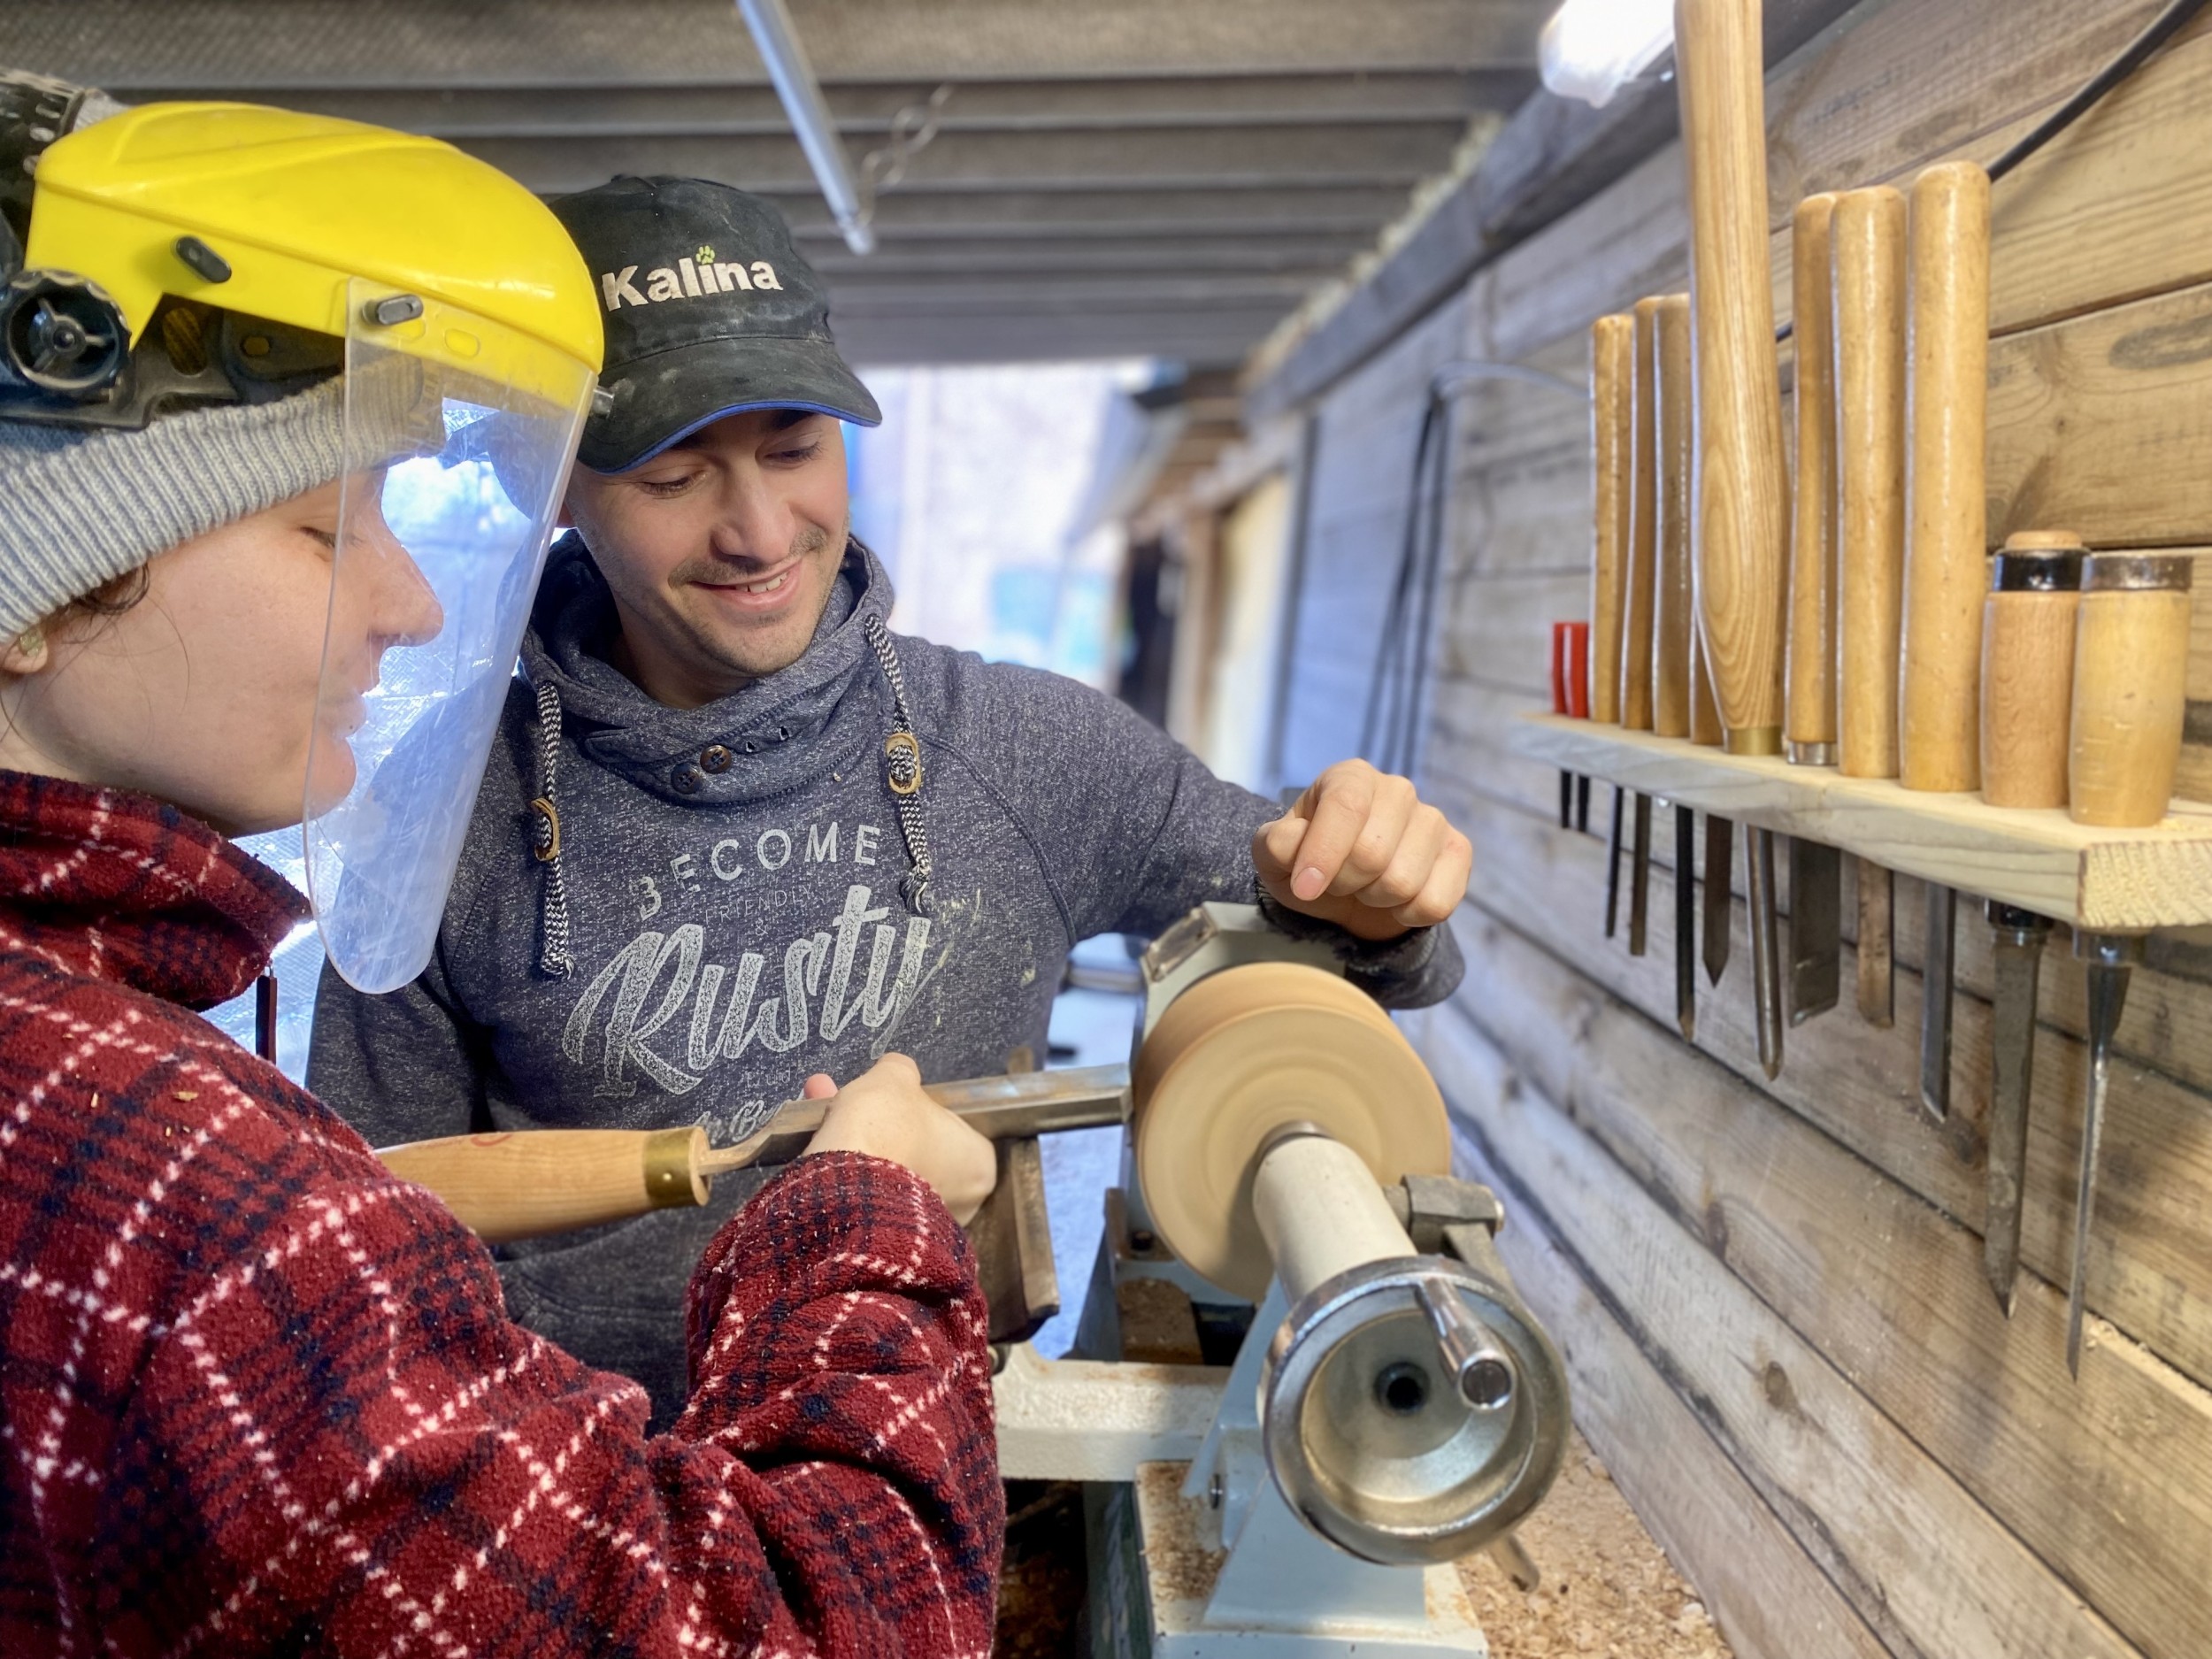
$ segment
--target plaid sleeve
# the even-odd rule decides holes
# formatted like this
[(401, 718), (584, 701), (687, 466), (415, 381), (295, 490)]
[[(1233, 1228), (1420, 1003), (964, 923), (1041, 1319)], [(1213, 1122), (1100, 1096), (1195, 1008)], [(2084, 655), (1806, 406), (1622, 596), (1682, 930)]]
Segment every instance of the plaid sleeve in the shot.
[(807, 1161), (723, 1229), (694, 1294), (703, 1363), (702, 1395), (676, 1435), (648, 1440), (643, 1392), (620, 1378), (595, 1372), (504, 1318), (489, 1257), (426, 1192), (367, 1173), (297, 1191), (247, 1254), (215, 1274), (150, 1347), (111, 1479), (111, 1632), (127, 1651), (406, 1653), (564, 1658), (601, 1655), (983, 1655), (988, 1652), (1003, 1503), (996, 1482), (981, 1301), (961, 1233), (926, 1187), (895, 1166), (845, 1156)]

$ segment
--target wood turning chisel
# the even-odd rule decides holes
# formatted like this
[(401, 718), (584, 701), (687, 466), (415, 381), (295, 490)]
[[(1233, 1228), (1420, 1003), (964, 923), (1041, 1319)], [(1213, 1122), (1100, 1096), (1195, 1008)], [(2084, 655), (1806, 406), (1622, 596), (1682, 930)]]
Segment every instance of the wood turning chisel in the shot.
[[(1653, 728), (1659, 737), (1692, 738), (1694, 602), (1690, 561), (1690, 485), (1693, 454), (1691, 316), (1687, 295), (1663, 297), (1655, 314), (1658, 567), (1653, 670)], [(1695, 891), (1695, 812), (1678, 803), (1674, 808), (1675, 955), (1677, 1022), (1686, 1040), (1694, 1040), (1697, 910)]]
[(1993, 900), (1986, 906), (1993, 953), (1994, 1002), (1991, 1103), (1987, 1141), (1985, 1273), (2008, 1319), (2013, 1313), (2021, 1228), (2021, 1208), (2040, 961), (2054, 925), (2048, 918)]
[[(1900, 782), (1909, 791), (1954, 794), (1979, 787), (1981, 629), (1987, 582), (1985, 562), (1985, 447), (1989, 299), (1988, 260), (1989, 179), (1978, 164), (1956, 160), (1931, 166), (1916, 178), (1910, 191), (1907, 513), (1900, 721)], [(1920, 1085), (1921, 1102), (1939, 1120), (1948, 1116), (1955, 892), (1932, 882), (1927, 897)]]
[[(1838, 754), (1836, 595), (1837, 575), (1836, 426), (1832, 318), (1832, 226), (1836, 197), (1822, 192), (1799, 204), (1793, 223), (1793, 295), (1795, 363), (1793, 404), (1796, 436), (1786, 710), (1786, 759), (1796, 767), (1834, 767)], [(1833, 1008), (1839, 1001), (1842, 858), (1838, 849), (1802, 836), (1791, 836), (1788, 853), (1790, 903), (1788, 1001), (1790, 1024), (1794, 1026)]]
[[(2078, 539), (2065, 532), (2028, 532), (2010, 536), (1995, 560), (1984, 606), (1980, 750), (1983, 799), (1992, 806), (2047, 810), (2066, 805), (2068, 795), (2068, 732), (2083, 549)], [(2021, 1230), (2021, 1210), (2040, 961), (2054, 923), (2035, 911), (1991, 900), (1985, 911), (1991, 929), (1994, 977), (1992, 1092), (1987, 1129), (1985, 1271), (2008, 1319), (2013, 1312)]]
[[(1622, 726), (1628, 731), (1655, 730), (1655, 659), (1658, 589), (1657, 371), (1656, 318), (1660, 299), (1647, 296), (1635, 303), (1631, 389), (1630, 533), (1626, 557), (1622, 703)], [(1652, 796), (1638, 791), (1633, 797), (1628, 950), (1632, 957), (1647, 954), (1653, 803)]]
[[(1677, 70), (1690, 213), (1696, 410), (1694, 583), (1709, 670), (1730, 753), (1780, 756), (1789, 518), (1769, 250), (1760, 0), (1676, 0)], [(1753, 961), (1761, 1065), (1771, 1078), (1782, 1063), (1782, 986), (1773, 880), (1773, 832), (1754, 826), (1747, 832)]]
[[(1843, 776), (1893, 779), (1898, 772), (1898, 693), (1904, 537), (1906, 209), (1903, 195), (1887, 186), (1842, 193), (1832, 211), (1833, 339), (1836, 365), (1838, 511), (1839, 764)], [(1893, 880), (1889, 869), (1863, 856), (1857, 862), (1857, 1007), (1862, 1018), (1885, 1029), (1893, 1021)]]
[[(1633, 435), (1632, 396), (1635, 323), (1632, 314), (1601, 316), (1593, 326), (1591, 375), (1594, 501), (1592, 622), (1589, 707), (1594, 723), (1620, 724)], [(1613, 788), (1611, 823), (1608, 841), (1604, 935), (1616, 935), (1625, 793), (1617, 783)]]
[[(830, 1102), (802, 1098), (779, 1106), (757, 1132), (729, 1146), (713, 1148), (697, 1125), (655, 1130), (539, 1130), (448, 1137), (383, 1148), (376, 1155), (396, 1176), (436, 1193), (458, 1219), (489, 1243), (506, 1242), (601, 1225), (663, 1209), (705, 1204), (713, 1177), (748, 1166), (784, 1164), (796, 1158), (822, 1124)], [(988, 1139), (1009, 1139), (1123, 1122), (1127, 1116), (1129, 1076), (1125, 1064), (996, 1076), (927, 1086), (926, 1092)]]
[[(1553, 624), (1551, 667), (1554, 715), (1586, 720), (1589, 714), (1587, 700), (1589, 624), (1578, 621), (1563, 621)], [(1589, 790), (1589, 778), (1563, 768), (1560, 772), (1559, 826), (1563, 830), (1578, 826), (1586, 832)]]

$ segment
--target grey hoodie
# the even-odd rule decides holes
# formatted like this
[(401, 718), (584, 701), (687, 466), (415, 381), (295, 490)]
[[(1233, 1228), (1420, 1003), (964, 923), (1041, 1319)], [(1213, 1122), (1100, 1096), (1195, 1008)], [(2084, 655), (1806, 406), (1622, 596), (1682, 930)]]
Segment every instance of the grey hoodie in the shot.
[[(1041, 1064), (1049, 1011), (1071, 945), (1101, 932), (1153, 935), (1204, 900), (1254, 897), (1249, 836), (1277, 812), (1265, 799), (1216, 779), (1190, 754), (1116, 701), (1060, 677), (888, 635), (889, 582), (856, 542), (810, 649), (797, 663), (703, 709), (680, 710), (657, 703), (606, 660), (615, 615), (604, 581), (574, 536), (555, 547), (483, 783), (430, 967), (389, 996), (365, 997), (325, 970), (314, 1023), (309, 1084), (376, 1145), (498, 1128), (704, 1125), (718, 1142), (742, 1133), (816, 1071), (845, 1079), (895, 1048), (934, 1081)], [(506, 1248), (501, 1270), (512, 1314), (584, 1359), (644, 1382), (664, 1422), (683, 1398), (683, 1287), (709, 1235), (754, 1185), (726, 1178), (710, 1205)], [(1340, 941), (1348, 971), (1388, 1006), (1417, 1006), (1449, 995), (1462, 965), (1447, 930), (1427, 930), (1379, 948), (1279, 910), (1280, 925)], [(549, 798), (559, 819), (558, 857), (545, 860), (550, 821), (532, 800)]]

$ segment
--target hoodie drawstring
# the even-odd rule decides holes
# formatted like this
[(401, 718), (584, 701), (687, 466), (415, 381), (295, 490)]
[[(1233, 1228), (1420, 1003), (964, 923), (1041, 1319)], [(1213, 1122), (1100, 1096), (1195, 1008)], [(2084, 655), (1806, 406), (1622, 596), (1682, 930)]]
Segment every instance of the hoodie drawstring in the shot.
[[(879, 618), (869, 616), (862, 625), (892, 694), (894, 730), (883, 743), (886, 785), (893, 797), (910, 867), (901, 885), (903, 901), (917, 915), (930, 915), (933, 864), (920, 796), (924, 776), (921, 749), (910, 714), (902, 666), (890, 634)], [(562, 707), (557, 687), (549, 680), (534, 688), (538, 718), (538, 795), (532, 800), (534, 856), (546, 871), (541, 895), (540, 972), (548, 978), (565, 979), (572, 972), (569, 907), (563, 861), (562, 826), (555, 793), (562, 728)]]
[(887, 787), (892, 794), (910, 859), (910, 872), (901, 886), (909, 907), (919, 916), (930, 914), (928, 887), (933, 872), (920, 795), (923, 782), (921, 748), (911, 719), (901, 664), (888, 632), (879, 618), (872, 614), (864, 618), (864, 628), (889, 687), (893, 700), (893, 732), (884, 741)]
[(539, 723), (539, 795), (530, 803), (537, 819), (534, 827), (534, 856), (547, 871), (541, 902), (541, 939), (539, 969), (552, 979), (566, 979), (573, 967), (570, 946), (570, 920), (562, 857), (561, 824), (555, 801), (557, 770), (562, 725), (562, 710), (557, 690), (549, 680), (535, 687)]

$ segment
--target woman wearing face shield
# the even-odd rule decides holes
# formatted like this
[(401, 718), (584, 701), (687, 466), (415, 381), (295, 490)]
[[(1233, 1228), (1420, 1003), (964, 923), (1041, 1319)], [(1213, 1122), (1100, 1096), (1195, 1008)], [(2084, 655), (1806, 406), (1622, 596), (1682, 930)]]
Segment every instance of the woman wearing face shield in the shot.
[(989, 1186), (989, 1148), (922, 1097), (910, 1064), (894, 1057), (840, 1092), (818, 1146), (718, 1235), (692, 1284), (692, 1402), (673, 1433), (648, 1439), (644, 1394), (508, 1323), (486, 1252), (427, 1193), (393, 1179), (346, 1125), (195, 1015), (249, 986), (310, 905), (225, 837), (306, 820), (310, 883), (332, 960), (366, 988), (412, 977), (431, 941), (598, 355), (588, 279), (563, 229), (518, 185), (433, 142), (245, 106), (155, 105), (92, 123), (76, 90), (0, 74), (0, 178), (36, 177), (36, 191), (0, 197), (0, 1653), (35, 1654), (980, 1654), (988, 1647), (1001, 1525), (981, 1297), (949, 1203), (971, 1210)]

